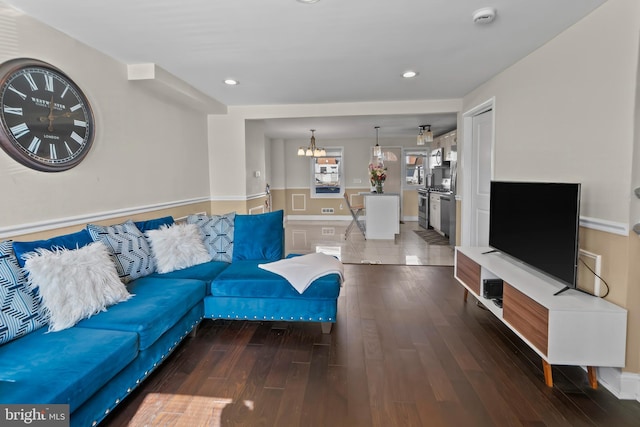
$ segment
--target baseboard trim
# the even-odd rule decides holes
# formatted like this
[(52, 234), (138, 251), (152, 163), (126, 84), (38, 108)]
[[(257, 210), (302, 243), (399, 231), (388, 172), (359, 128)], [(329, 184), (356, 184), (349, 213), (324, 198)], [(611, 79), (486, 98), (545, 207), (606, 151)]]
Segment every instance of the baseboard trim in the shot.
[(173, 208), (210, 201), (209, 197), (202, 197), (171, 202), (161, 203), (96, 213), (81, 215), (59, 219), (55, 219), (38, 222), (5, 227), (0, 227), (0, 238), (4, 238), (67, 227), (119, 217), (124, 217), (154, 211)]
[(619, 368), (603, 367), (598, 367), (597, 370), (598, 378), (598, 382), (620, 400), (636, 400), (640, 403), (640, 374), (624, 372)]

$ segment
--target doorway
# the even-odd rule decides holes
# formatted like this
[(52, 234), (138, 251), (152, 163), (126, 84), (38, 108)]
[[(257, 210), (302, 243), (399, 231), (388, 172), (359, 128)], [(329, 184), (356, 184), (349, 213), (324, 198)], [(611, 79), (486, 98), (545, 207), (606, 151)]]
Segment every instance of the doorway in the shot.
[(492, 98), (463, 114), (464, 134), (464, 144), (461, 168), (464, 174), (463, 182), (462, 229), (461, 243), (465, 246), (488, 246), (489, 236), (489, 214), (490, 184), (494, 174), (494, 131), (495, 123), (494, 108), (495, 100)]

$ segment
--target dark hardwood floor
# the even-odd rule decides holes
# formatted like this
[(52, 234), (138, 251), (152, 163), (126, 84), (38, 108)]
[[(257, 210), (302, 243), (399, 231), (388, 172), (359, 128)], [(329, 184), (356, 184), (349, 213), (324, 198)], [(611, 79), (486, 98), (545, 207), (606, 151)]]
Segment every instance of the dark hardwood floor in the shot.
[[(577, 367), (553, 367), (554, 388), (545, 386), (540, 357), (471, 297), (464, 304), (462, 287), (453, 279), (452, 267), (368, 265), (345, 265), (346, 280), (339, 299), (338, 320), (330, 335), (322, 335), (319, 324), (210, 320), (202, 321), (195, 338), (187, 338), (163, 365), (102, 423), (107, 426), (126, 426), (141, 408), (145, 397), (153, 393), (227, 399), (206, 425), (239, 426), (618, 426), (640, 426), (640, 402), (620, 401), (603, 387), (593, 390), (589, 386), (586, 372)], [(181, 425), (174, 420), (162, 424), (160, 416), (155, 425)], [(180, 424), (191, 427), (198, 424), (192, 418)]]

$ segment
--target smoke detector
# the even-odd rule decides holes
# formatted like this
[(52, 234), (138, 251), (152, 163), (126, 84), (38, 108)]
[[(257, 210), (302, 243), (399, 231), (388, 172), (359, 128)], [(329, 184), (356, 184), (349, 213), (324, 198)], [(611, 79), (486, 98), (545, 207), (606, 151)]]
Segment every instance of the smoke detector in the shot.
[(479, 24), (488, 24), (494, 21), (496, 14), (496, 9), (491, 7), (487, 7), (476, 10), (473, 14), (473, 19), (474, 23)]

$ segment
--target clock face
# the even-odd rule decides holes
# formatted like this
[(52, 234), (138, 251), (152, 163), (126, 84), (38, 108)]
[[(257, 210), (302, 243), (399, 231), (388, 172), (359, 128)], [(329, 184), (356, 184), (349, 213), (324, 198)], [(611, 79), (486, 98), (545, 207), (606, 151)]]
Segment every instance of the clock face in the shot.
[(92, 144), (94, 132), (94, 120), (92, 110), (85, 96), (75, 83), (60, 70), (45, 62), (29, 59), (15, 59), (0, 65), (0, 145), (13, 158), (24, 165), (40, 171), (55, 172), (69, 169), (77, 165), (86, 155)]

